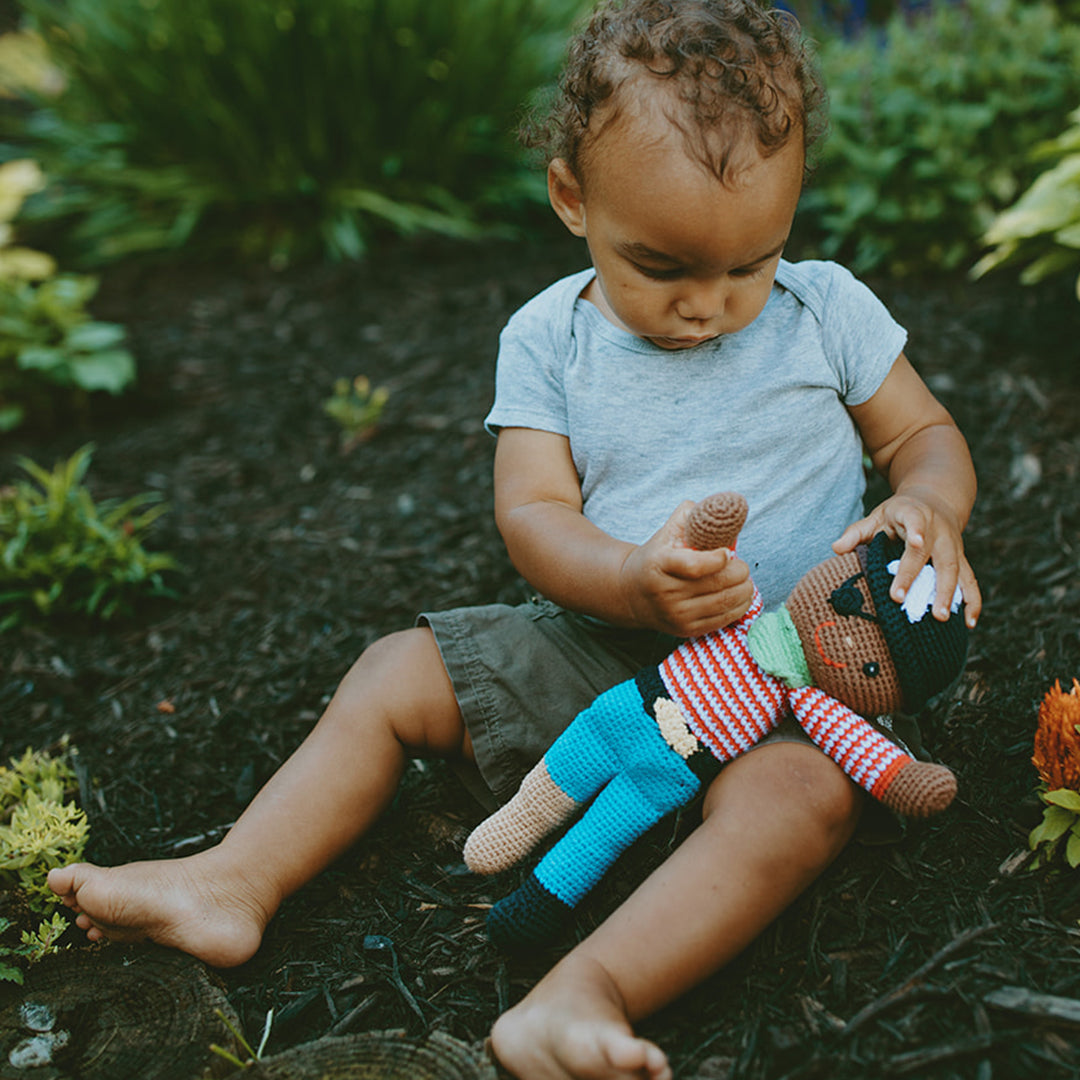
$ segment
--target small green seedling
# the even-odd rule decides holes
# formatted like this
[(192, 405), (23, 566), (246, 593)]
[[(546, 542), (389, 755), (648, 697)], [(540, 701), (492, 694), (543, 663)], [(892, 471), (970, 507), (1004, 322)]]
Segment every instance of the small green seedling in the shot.
[(246, 1059), (242, 1059), (235, 1053), (215, 1043), (210, 1045), (210, 1050), (227, 1061), (237, 1069), (246, 1069), (261, 1060), (272, 1029), (274, 1011), (272, 1007), (267, 1013), (261, 1038), (257, 1049), (253, 1049), (245, 1037), (221, 1009), (215, 1009), (215, 1013), (232, 1036), (236, 1045), (243, 1049), (247, 1055)]
[(389, 396), (389, 391), (384, 387), (372, 388), (370, 380), (361, 374), (351, 381), (342, 377), (335, 382), (332, 396), (324, 402), (324, 411), (337, 422), (341, 429), (341, 453), (348, 453), (361, 443), (368, 440), (376, 433), (379, 421)]

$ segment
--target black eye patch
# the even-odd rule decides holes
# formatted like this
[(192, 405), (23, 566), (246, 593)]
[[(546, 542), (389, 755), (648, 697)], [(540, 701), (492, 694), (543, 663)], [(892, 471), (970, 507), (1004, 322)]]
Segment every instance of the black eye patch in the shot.
[(875, 623), (878, 621), (876, 617), (863, 609), (864, 596), (855, 583), (865, 575), (861, 572), (847, 579), (830, 594), (829, 604), (837, 614), (845, 617), (856, 616)]

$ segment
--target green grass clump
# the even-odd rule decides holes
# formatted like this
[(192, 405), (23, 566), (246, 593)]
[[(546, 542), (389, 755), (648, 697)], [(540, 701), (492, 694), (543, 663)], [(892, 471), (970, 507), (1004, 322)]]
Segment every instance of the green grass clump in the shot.
[(579, 0), (182, 0), (23, 0), (29, 23), (66, 82), (66, 90), (23, 91), (36, 107), (10, 134), (31, 148), (58, 182), (36, 202), (35, 213), (71, 225), (66, 238), (78, 244), (84, 256), (100, 260), (140, 251), (219, 243), (245, 254), (283, 258), (317, 245), (337, 256), (359, 256), (374, 228), (474, 235), (488, 219), (487, 208), (522, 198), (525, 166), (512, 134), (518, 112), (534, 89), (555, 76), (569, 25), (586, 4)]
[(146, 552), (141, 539), (164, 510), (163, 506), (147, 506), (158, 498), (150, 492), (122, 500), (109, 500), (97, 505), (82, 482), (91, 460), (92, 448), (87, 445), (49, 472), (27, 458), (20, 459), (20, 465), (37, 484), (21, 481), (0, 490), (0, 633), (29, 619), (70, 615), (106, 620), (130, 611), (140, 596), (173, 596), (162, 577), (177, 565), (168, 554)]

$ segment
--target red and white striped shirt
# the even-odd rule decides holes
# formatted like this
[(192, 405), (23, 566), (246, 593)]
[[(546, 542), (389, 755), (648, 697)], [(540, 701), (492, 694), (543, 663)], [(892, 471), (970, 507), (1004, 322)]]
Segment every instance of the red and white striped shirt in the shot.
[(756, 589), (751, 608), (737, 623), (681, 644), (659, 666), (660, 677), (671, 697), (679, 706), (689, 729), (720, 761), (727, 762), (748, 750), (774, 729), (789, 710), (816, 744), (845, 770), (849, 777), (879, 799), (897, 773), (913, 759), (853, 710), (816, 687), (791, 688), (759, 666), (746, 642), (749, 629), (765, 607)]

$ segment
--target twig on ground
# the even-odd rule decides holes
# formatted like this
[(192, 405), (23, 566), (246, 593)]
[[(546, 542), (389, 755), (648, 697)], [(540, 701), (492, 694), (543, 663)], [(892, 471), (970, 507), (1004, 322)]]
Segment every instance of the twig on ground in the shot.
[(987, 923), (964, 931), (940, 949), (903, 982), (867, 1005), (848, 1021), (841, 1033), (841, 1037), (848, 1038), (867, 1022), (919, 990), (929, 974), (951, 956), (984, 934), (997, 928), (997, 923)]
[(1062, 996), (1039, 993), (1015, 986), (1004, 986), (991, 991), (983, 996), (983, 1002), (994, 1008), (1039, 1021), (1072, 1025), (1080, 1025), (1080, 1000)]
[(882, 1072), (889, 1075), (901, 1075), (924, 1070), (929, 1067), (954, 1058), (983, 1052), (991, 1048), (995, 1040), (995, 1036), (991, 1034), (979, 1034), (897, 1055), (880, 1063)]

